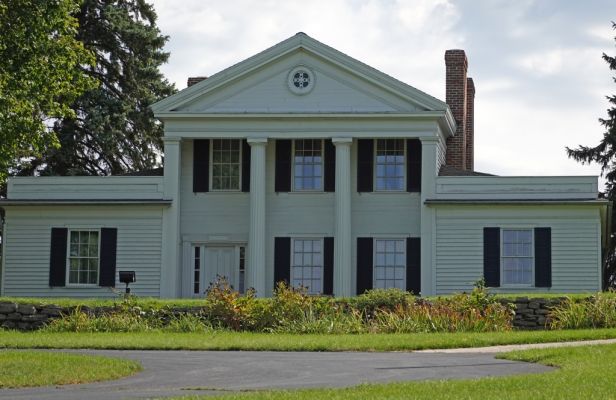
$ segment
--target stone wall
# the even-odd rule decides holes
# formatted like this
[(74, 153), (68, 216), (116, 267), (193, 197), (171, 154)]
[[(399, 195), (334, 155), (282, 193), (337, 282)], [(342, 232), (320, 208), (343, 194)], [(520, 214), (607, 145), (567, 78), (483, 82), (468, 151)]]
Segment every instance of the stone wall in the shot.
[[(0, 302), (0, 328), (15, 329), (25, 331), (39, 329), (51, 320), (73, 312), (77, 307), (61, 307), (53, 305), (19, 304), (7, 302)], [(502, 304), (515, 304), (515, 314), (513, 322), (514, 328), (522, 330), (531, 330), (546, 329), (549, 325), (549, 309), (563, 302), (564, 298), (556, 298), (550, 299), (518, 297), (510, 299), (501, 299)], [(91, 308), (83, 306), (79, 308), (83, 312), (96, 315), (106, 312), (113, 311), (114, 307), (103, 307)], [(201, 309), (197, 307), (189, 309), (179, 308), (170, 310), (170, 314), (179, 313), (198, 313)]]
[(29, 330), (35, 330), (45, 325), (51, 319), (59, 317), (69, 310), (52, 305), (39, 306), (31, 304), (18, 304), (6, 302), (0, 303), (0, 327), (8, 329)]

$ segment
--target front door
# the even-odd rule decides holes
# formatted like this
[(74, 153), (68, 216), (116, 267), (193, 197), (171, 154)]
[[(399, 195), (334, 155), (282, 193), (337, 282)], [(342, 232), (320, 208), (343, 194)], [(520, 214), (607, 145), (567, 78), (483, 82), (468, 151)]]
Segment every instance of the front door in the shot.
[(236, 259), (236, 247), (232, 246), (214, 247), (206, 246), (205, 250), (204, 267), (201, 286), (205, 289), (209, 287), (211, 283), (216, 282), (218, 277), (225, 277), (233, 288), (238, 288), (239, 276), (239, 271), (237, 267), (238, 263)]

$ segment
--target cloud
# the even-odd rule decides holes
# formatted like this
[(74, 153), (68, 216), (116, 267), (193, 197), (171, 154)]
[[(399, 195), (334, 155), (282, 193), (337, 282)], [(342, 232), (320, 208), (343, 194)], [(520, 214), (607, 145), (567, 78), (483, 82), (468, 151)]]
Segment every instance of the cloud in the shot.
[(601, 58), (602, 51), (613, 54), (614, 44), (609, 15), (615, 8), (612, 0), (589, 0), (582, 2), (566, 2), (555, 0), (353, 0), (276, 1), (157, 0), (153, 2), (159, 16), (159, 26), (164, 34), (171, 35), (166, 49), (172, 53), (162, 72), (180, 88), (185, 87), (187, 76), (211, 75), (301, 31), (400, 80), (441, 99), (445, 97), (444, 50), (451, 48), (464, 48), (469, 58), (469, 75), (473, 77), (476, 85), (476, 169), (511, 175), (599, 173), (598, 166), (584, 167), (566, 157), (563, 147), (597, 143), (603, 130), (596, 119), (605, 114), (605, 95), (615, 93), (610, 72)]

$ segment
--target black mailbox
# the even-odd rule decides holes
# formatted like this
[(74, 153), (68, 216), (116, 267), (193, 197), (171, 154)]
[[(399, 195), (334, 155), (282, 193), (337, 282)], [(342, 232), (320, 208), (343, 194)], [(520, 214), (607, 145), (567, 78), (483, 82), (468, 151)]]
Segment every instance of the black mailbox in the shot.
[(126, 291), (125, 289), (126, 296), (130, 296), (130, 291), (129, 284), (132, 283), (136, 282), (136, 275), (135, 271), (119, 271), (119, 281), (126, 284)]
[(119, 282), (127, 284), (136, 282), (136, 276), (135, 271), (119, 271)]

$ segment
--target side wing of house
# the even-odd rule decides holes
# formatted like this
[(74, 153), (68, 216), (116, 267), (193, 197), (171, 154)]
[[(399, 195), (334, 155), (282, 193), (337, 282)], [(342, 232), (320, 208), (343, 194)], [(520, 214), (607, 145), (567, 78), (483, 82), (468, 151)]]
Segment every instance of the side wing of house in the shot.
[(469, 291), (478, 279), (484, 278), (487, 285), (497, 292), (515, 293), (546, 292), (564, 293), (569, 292), (589, 292), (601, 290), (602, 270), (602, 238), (605, 227), (606, 202), (596, 199), (597, 187), (596, 177), (438, 177), (435, 198), (426, 201), (435, 211), (434, 232), (436, 239), (434, 250), (435, 260), (434, 290), (436, 294), (445, 294), (463, 290)]
[(162, 214), (166, 205), (162, 198), (162, 177), (47, 177), (42, 178), (10, 178), (9, 183), (9, 198), (1, 203), (5, 213), (3, 245), (4, 250), (1, 287), (3, 296), (54, 297), (113, 297), (124, 291), (124, 285), (118, 282), (118, 271), (135, 271), (137, 281), (131, 286), (132, 292), (140, 296), (160, 296), (162, 229)]

